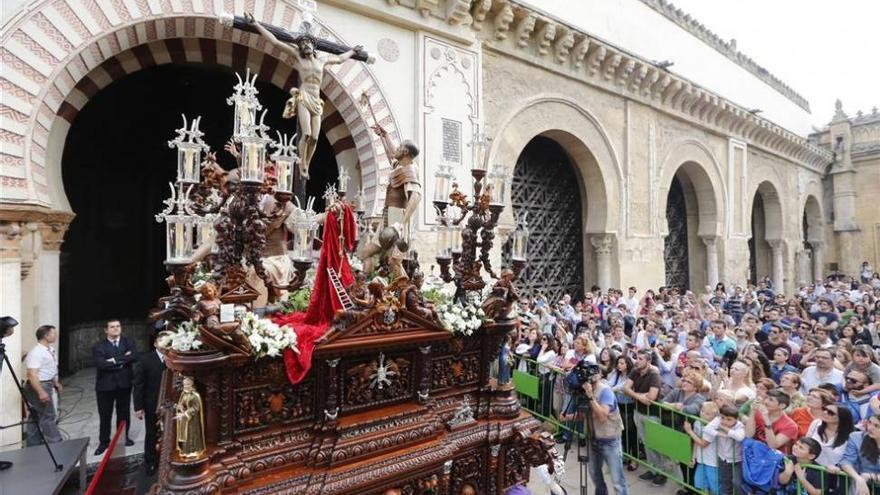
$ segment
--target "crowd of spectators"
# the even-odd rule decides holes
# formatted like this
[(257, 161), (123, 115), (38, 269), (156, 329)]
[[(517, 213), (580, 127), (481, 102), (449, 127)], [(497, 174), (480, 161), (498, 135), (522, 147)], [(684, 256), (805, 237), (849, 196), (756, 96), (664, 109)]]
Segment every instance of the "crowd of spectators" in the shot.
[[(519, 300), (520, 332), (510, 349), (519, 370), (539, 376), (539, 397), (534, 407), (543, 416), (564, 422), (572, 418), (567, 412), (572, 392), (565, 385), (565, 375), (582, 361), (599, 365), (604, 382), (613, 390), (623, 423), (621, 448), (629, 471), (640, 469), (635, 459), (643, 459), (651, 467), (638, 477), (659, 486), (666, 484), (668, 475), (678, 469), (690, 485), (714, 494), (747, 493), (742, 477), (743, 443), (753, 438), (786, 455), (777, 482), (803, 494), (843, 493), (848, 485), (856, 495), (872, 494), (874, 482), (880, 483), (880, 275), (865, 272), (859, 280), (833, 277), (800, 287), (794, 294), (783, 294), (766, 279), (754, 285), (705, 287), (700, 294), (671, 287), (641, 291), (635, 286), (622, 290), (593, 288), (580, 299), (565, 295), (559, 300), (550, 300), (539, 293)], [(692, 437), (693, 462), (679, 466), (658, 452), (645, 448), (645, 422), (660, 422)], [(664, 409), (685, 413), (677, 423), (661, 419)]]

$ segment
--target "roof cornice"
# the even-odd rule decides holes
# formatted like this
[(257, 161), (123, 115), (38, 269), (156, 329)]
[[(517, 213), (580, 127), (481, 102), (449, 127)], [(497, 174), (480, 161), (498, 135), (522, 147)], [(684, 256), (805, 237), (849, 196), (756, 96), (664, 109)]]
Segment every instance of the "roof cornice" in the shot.
[[(483, 42), (486, 48), (507, 54), (548, 70), (639, 102), (701, 126), (718, 134), (739, 139), (770, 153), (792, 161), (823, 175), (834, 154), (811, 141), (749, 111), (685, 78), (658, 67), (654, 63), (613, 45), (545, 12), (516, 0), (385, 0), (389, 5), (414, 9), (426, 17), (438, 18), (453, 26), (470, 27)], [(661, 5), (659, 0), (642, 0), (649, 4)], [(754, 64), (757, 70), (767, 71)]]
[(476, 0), (472, 7), (473, 29), (477, 30), (486, 48), (505, 53), (546, 69), (606, 90), (700, 125), (719, 134), (743, 140), (751, 145), (805, 166), (821, 174), (833, 159), (833, 154), (805, 138), (753, 113), (697, 84), (592, 35), (564, 21), (551, 16), (517, 0)]
[(737, 49), (735, 40), (726, 41), (690, 15), (666, 0), (639, 0), (692, 35), (705, 43), (764, 82), (776, 91), (806, 111), (810, 112), (809, 102), (802, 96), (755, 61)]

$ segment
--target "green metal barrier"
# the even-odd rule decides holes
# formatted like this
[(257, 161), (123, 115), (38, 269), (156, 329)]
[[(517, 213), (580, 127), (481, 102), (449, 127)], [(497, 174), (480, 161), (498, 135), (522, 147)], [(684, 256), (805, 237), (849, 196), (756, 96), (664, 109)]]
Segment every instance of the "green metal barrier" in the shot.
[[(689, 435), (670, 425), (680, 425), (685, 421), (706, 425), (706, 421), (699, 417), (684, 413), (663, 403), (654, 402), (652, 416), (659, 417), (661, 421), (646, 421), (644, 442), (637, 438), (635, 427), (628, 427), (625, 417), (622, 436), (623, 456), (625, 461), (633, 462), (649, 470), (663, 475), (674, 482), (698, 494), (709, 495), (709, 491), (696, 488), (693, 483), (693, 473), (695, 468), (692, 463), (694, 445)], [(538, 362), (527, 358), (520, 358), (525, 370), (513, 369), (512, 380), (522, 408), (543, 421), (554, 425), (559, 434), (567, 433), (578, 439), (586, 438), (581, 426), (573, 421), (559, 420), (556, 399), (546, 397), (548, 390), (553, 392), (556, 380), (564, 380), (566, 373), (549, 366), (550, 371), (542, 376), (538, 371)], [(834, 472), (818, 465), (803, 465), (802, 468), (822, 471), (820, 491), (823, 495), (850, 495), (853, 482), (843, 471)], [(648, 463), (641, 448), (652, 450), (678, 465), (670, 472)], [(807, 495), (806, 490), (793, 474), (790, 483), (795, 483), (797, 495)], [(871, 495), (880, 495), (880, 484), (869, 484)], [(634, 439), (639, 447), (628, 453), (626, 445)], [(559, 409), (564, 409), (567, 404), (563, 403)]]
[(516, 392), (520, 395), (528, 397), (539, 401), (539, 378), (528, 373), (517, 370), (514, 370), (513, 375), (513, 380)]
[(571, 435), (578, 439), (584, 438), (581, 426), (574, 421), (560, 419), (560, 414), (568, 405), (568, 396), (564, 394), (560, 395), (558, 391), (563, 385), (565, 375), (563, 371), (547, 365), (548, 372), (542, 376), (538, 371), (539, 363), (528, 358), (518, 358), (512, 373), (512, 382), (520, 400), (521, 407), (546, 423), (552, 424), (558, 434), (567, 439)]
[(692, 441), (689, 435), (663, 425), (652, 421), (646, 422), (645, 443), (646, 448), (653, 450), (679, 463), (688, 464), (691, 462), (693, 454)]

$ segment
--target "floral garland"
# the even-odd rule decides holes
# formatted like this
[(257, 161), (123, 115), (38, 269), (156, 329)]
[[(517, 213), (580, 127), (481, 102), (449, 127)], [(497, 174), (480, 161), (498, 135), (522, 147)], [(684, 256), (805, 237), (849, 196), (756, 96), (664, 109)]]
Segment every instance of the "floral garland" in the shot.
[(484, 324), (487, 319), (480, 302), (480, 294), (474, 293), (468, 294), (466, 303), (462, 304), (452, 300), (456, 288), (451, 283), (438, 288), (427, 289), (423, 294), (426, 299), (433, 302), (441, 323), (445, 329), (455, 334), (470, 336)]
[(199, 337), (199, 331), (195, 322), (191, 321), (184, 321), (175, 327), (173, 331), (166, 331), (159, 334), (156, 343), (158, 347), (165, 349), (170, 349), (180, 352), (184, 352), (198, 350), (202, 347), (202, 343)]
[(297, 342), (297, 335), (290, 326), (280, 326), (267, 319), (260, 318), (249, 311), (242, 316), (239, 328), (248, 339), (252, 347), (252, 355), (257, 359), (268, 356), (273, 357), (280, 356), (284, 350), (291, 348), (298, 353)]

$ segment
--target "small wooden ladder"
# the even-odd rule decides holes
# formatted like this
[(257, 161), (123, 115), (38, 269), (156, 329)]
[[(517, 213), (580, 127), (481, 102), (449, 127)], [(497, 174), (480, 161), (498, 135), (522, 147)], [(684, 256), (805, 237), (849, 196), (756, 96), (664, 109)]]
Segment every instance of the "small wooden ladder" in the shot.
[(347, 292), (343, 286), (336, 271), (332, 266), (327, 266), (327, 273), (339, 301), (342, 305), (344, 310), (348, 311), (353, 309), (354, 305)]

